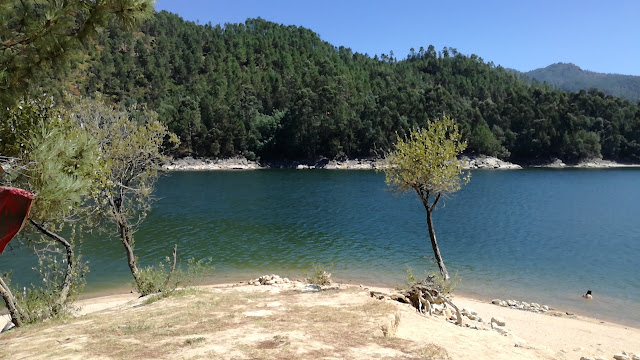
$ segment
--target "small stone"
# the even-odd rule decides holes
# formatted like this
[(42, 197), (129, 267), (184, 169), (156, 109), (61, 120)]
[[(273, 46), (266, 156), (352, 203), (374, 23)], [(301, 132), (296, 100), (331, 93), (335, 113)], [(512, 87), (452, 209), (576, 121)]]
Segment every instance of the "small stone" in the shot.
[(506, 302), (508, 306), (516, 306), (516, 301), (512, 300), (507, 300)]
[(535, 308), (540, 308), (541, 306), (537, 303), (531, 303), (531, 306)]
[(501, 301), (500, 299), (493, 299), (491, 303), (495, 305), (500, 305)]
[(445, 308), (447, 309), (444, 309), (444, 313), (446, 318), (449, 319), (453, 318), (452, 317), (452, 313), (450, 309), (449, 308)]
[(635, 353), (632, 357), (633, 360), (640, 360), (640, 356), (636, 354)]
[(506, 324), (504, 320), (502, 318), (492, 317), (491, 320), (491, 322), (497, 324), (499, 326), (505, 326)]
[(523, 301), (521, 304), (522, 306), (526, 308), (526, 307), (530, 307), (530, 304), (526, 302)]
[(622, 354), (617, 354), (613, 356), (614, 359), (619, 360), (631, 360), (631, 357), (630, 357), (624, 353)]
[(546, 305), (542, 305), (542, 310), (546, 312), (547, 311), (549, 311), (549, 307)]
[(477, 315), (477, 312), (470, 308), (464, 308), (461, 310), (461, 314), (466, 315), (468, 314), (473, 315)]
[(509, 304), (505, 301), (501, 301), (500, 304), (500, 306), (505, 307), (509, 306), (507, 305)]
[(10, 330), (15, 327), (15, 325), (12, 321), (8, 321), (10, 322), (7, 322), (0, 332), (1, 333), (3, 333)]
[(586, 357), (581, 357), (580, 360), (594, 360), (592, 358)]
[(508, 333), (508, 331), (507, 330), (500, 327), (495, 327), (494, 330), (495, 330), (502, 335), (507, 335)]

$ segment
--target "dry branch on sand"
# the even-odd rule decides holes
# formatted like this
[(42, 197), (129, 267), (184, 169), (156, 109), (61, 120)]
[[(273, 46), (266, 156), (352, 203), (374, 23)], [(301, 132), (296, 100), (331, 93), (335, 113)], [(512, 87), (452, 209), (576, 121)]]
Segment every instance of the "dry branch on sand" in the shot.
[(371, 290), (370, 295), (375, 298), (380, 299), (387, 298), (396, 301), (412, 305), (420, 313), (432, 315), (435, 310), (441, 314), (448, 314), (445, 309), (448, 306), (455, 310), (455, 314), (448, 315), (447, 318), (453, 320), (455, 315), (456, 324), (462, 325), (462, 316), (459, 309), (450, 299), (446, 297), (437, 290), (421, 283), (418, 283), (401, 292), (389, 295)]

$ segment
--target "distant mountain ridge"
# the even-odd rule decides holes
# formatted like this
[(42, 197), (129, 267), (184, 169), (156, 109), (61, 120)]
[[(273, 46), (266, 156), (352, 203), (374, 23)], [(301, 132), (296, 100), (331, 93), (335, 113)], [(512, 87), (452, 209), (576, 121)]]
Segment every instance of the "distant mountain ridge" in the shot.
[(556, 63), (543, 68), (521, 73), (529, 79), (554, 85), (563, 90), (575, 92), (592, 88), (596, 88), (603, 91), (607, 94), (625, 98), (631, 101), (640, 101), (640, 76), (599, 73), (581, 69), (579, 66), (571, 63)]

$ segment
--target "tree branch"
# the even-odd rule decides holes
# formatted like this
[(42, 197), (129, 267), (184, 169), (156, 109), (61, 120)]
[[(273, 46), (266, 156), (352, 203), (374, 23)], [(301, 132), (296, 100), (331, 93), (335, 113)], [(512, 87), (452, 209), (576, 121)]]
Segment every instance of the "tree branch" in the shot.
[(433, 203), (430, 207), (430, 210), (428, 211), (432, 211), (435, 210), (435, 206), (436, 207), (438, 202), (441, 197), (441, 193), (438, 193), (438, 194), (435, 199)]

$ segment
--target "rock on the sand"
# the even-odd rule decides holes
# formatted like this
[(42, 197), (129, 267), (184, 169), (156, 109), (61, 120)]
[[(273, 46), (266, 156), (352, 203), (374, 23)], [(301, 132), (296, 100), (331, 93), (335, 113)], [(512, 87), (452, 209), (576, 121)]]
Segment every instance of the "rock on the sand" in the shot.
[(499, 326), (505, 326), (506, 324), (506, 323), (502, 318), (496, 317), (492, 317), (491, 320), (492, 323), (494, 323)]
[(290, 283), (290, 280), (287, 278), (281, 278), (280, 276), (273, 274), (269, 275), (264, 275), (257, 279), (249, 281), (249, 284), (258, 286), (261, 285), (268, 285), (283, 284)]
[(624, 353), (622, 354), (617, 354), (613, 356), (614, 359), (619, 360), (632, 360), (632, 358), (626, 354)]
[(3, 333), (15, 327), (14, 323), (12, 321), (8, 321), (10, 322), (7, 322), (5, 326), (4, 326), (0, 332), (1, 333)]

